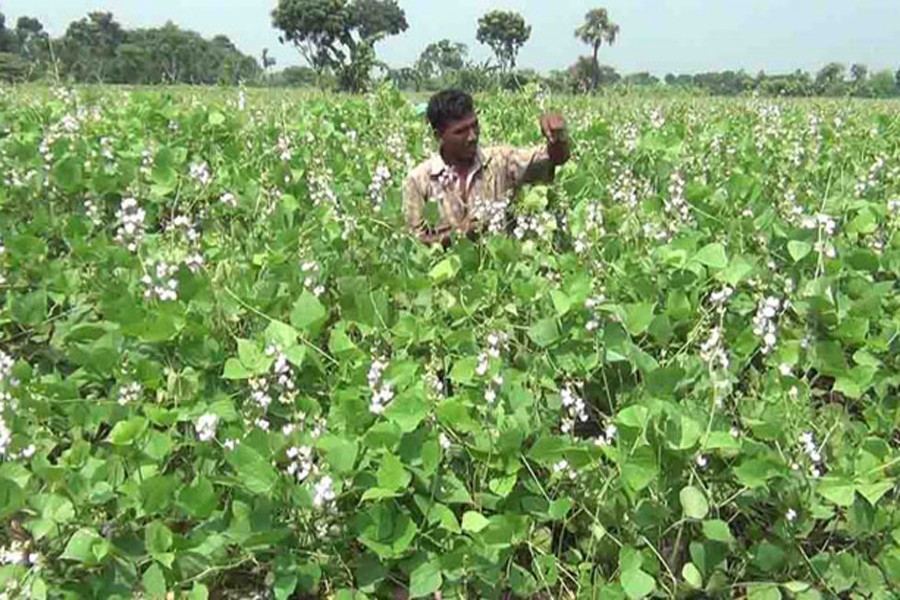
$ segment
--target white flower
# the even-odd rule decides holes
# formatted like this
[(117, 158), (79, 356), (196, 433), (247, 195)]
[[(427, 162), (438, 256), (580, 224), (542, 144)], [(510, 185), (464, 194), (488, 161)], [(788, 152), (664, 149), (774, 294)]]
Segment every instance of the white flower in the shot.
[(492, 388), (489, 387), (485, 392), (484, 397), (485, 401), (489, 404), (493, 404), (496, 400), (497, 396), (496, 391)]
[(798, 515), (796, 511), (792, 508), (787, 511), (787, 512), (785, 516), (786, 520), (790, 522), (794, 522), (796, 519)]
[(317, 508), (322, 508), (325, 504), (333, 502), (336, 498), (336, 495), (333, 489), (333, 482), (332, 478), (326, 475), (324, 476), (315, 484), (313, 494), (313, 505)]
[(138, 382), (134, 382), (121, 387), (119, 391), (118, 403), (121, 407), (139, 400), (142, 391), (142, 387)]
[(237, 199), (234, 194), (230, 193), (231, 192), (226, 192), (220, 196), (220, 202), (225, 205), (233, 208), (237, 207), (238, 203)]
[(702, 468), (706, 468), (708, 465), (708, 460), (705, 455), (699, 454), (695, 457), (695, 461), (698, 467)]
[(448, 436), (444, 433), (442, 431), (439, 435), (439, 443), (441, 447), (445, 450), (449, 450), (452, 446), (452, 442)]
[(229, 438), (224, 441), (223, 444), (224, 447), (229, 450), (232, 451), (240, 444), (239, 440)]
[(215, 437), (217, 428), (219, 421), (219, 417), (214, 414), (208, 413), (199, 417), (195, 423), (195, 427), (199, 440), (204, 442), (212, 440)]

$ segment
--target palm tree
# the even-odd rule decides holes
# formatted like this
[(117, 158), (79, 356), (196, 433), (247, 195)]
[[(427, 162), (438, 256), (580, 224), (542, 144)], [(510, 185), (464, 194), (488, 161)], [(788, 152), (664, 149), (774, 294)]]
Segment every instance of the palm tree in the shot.
[(609, 45), (615, 43), (620, 30), (619, 26), (611, 21), (606, 8), (596, 8), (588, 12), (585, 16), (585, 22), (575, 32), (576, 36), (584, 43), (592, 46), (594, 72), (592, 85), (595, 90), (599, 81), (599, 71), (598, 52), (601, 45), (605, 42)]

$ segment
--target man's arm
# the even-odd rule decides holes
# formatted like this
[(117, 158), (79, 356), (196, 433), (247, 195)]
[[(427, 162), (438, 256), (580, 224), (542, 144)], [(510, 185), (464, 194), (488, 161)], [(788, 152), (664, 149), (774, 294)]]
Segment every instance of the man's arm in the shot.
[(516, 186), (521, 185), (540, 183), (552, 183), (555, 177), (555, 168), (566, 163), (570, 156), (570, 141), (564, 120), (561, 116), (553, 114), (546, 114), (541, 117), (540, 122), (541, 131), (547, 141), (545, 146), (536, 148), (515, 150), (509, 155), (509, 167)]

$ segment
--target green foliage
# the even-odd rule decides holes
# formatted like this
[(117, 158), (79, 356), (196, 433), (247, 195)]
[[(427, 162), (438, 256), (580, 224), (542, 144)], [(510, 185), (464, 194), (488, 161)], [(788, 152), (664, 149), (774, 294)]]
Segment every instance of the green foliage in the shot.
[(408, 27), (405, 14), (395, 0), (281, 0), (272, 12), (272, 25), (282, 32), (281, 42), (294, 44), (310, 66), (320, 74), (327, 70), (334, 70), (339, 88), (350, 91), (362, 91), (367, 87), (371, 70), (378, 64), (374, 50), (375, 44), (385, 38), (405, 31)]
[(524, 146), (539, 142), (534, 119), (544, 109), (561, 110), (570, 124), (576, 160), (557, 171), (556, 181), (513, 198), (503, 233), (459, 240), (446, 249), (424, 247), (403, 230), (401, 186), (408, 166), (432, 151), (427, 123), (389, 86), (363, 97), (248, 91), (241, 111), (237, 91), (132, 91), (87, 87), (64, 93), (19, 89), (0, 92), (0, 164), (8, 183), (0, 189), (0, 548), (0, 586), (48, 598), (276, 597), (393, 598), (400, 587), (412, 597), (631, 598), (708, 597), (893, 598), (900, 587), (897, 299), (900, 157), (891, 102), (597, 98), (503, 92), (478, 99), (485, 140)]
[(512, 11), (493, 10), (479, 18), (476, 36), (478, 42), (489, 46), (494, 53), (501, 68), (506, 71), (512, 70), (516, 64), (516, 58), (520, 49), (529, 39), (532, 31), (531, 26), (526, 24), (525, 20), (519, 13)]

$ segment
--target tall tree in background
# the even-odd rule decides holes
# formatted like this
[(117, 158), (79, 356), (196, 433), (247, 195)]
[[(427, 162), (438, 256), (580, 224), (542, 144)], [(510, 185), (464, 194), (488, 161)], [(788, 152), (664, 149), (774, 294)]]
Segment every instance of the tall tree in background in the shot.
[(604, 42), (608, 45), (615, 43), (620, 30), (619, 26), (611, 21), (606, 8), (596, 8), (588, 12), (585, 16), (585, 22), (576, 30), (575, 34), (582, 42), (591, 46), (594, 69), (594, 76), (592, 80), (592, 86), (595, 90), (599, 84), (600, 72), (600, 66), (598, 60), (599, 49)]
[(0, 11), (0, 53), (13, 52), (14, 41), (12, 33), (6, 28), (6, 16)]
[(416, 66), (421, 75), (426, 78), (438, 77), (444, 79), (465, 67), (468, 49), (465, 44), (444, 39), (428, 45), (418, 59)]
[(503, 71), (511, 71), (515, 66), (518, 53), (521, 48), (528, 40), (531, 34), (531, 27), (520, 14), (513, 11), (504, 11), (496, 10), (486, 14), (478, 20), (477, 41), (487, 45), (492, 49)]
[(62, 60), (67, 72), (80, 81), (89, 81), (102, 82), (112, 67), (118, 47), (125, 41), (125, 32), (110, 12), (91, 12), (86, 18), (71, 23), (62, 39)]
[(856, 84), (861, 84), (865, 82), (868, 78), (868, 68), (866, 65), (859, 63), (855, 63), (851, 65), (850, 74), (851, 80)]
[(376, 43), (389, 36), (398, 34), (408, 28), (405, 14), (395, 0), (280, 0), (272, 13), (273, 26), (282, 31), (279, 41), (293, 43), (309, 64), (320, 74), (329, 69), (336, 72), (340, 86), (345, 90), (356, 91), (363, 90), (368, 82), (371, 69), (378, 63), (374, 48)]

